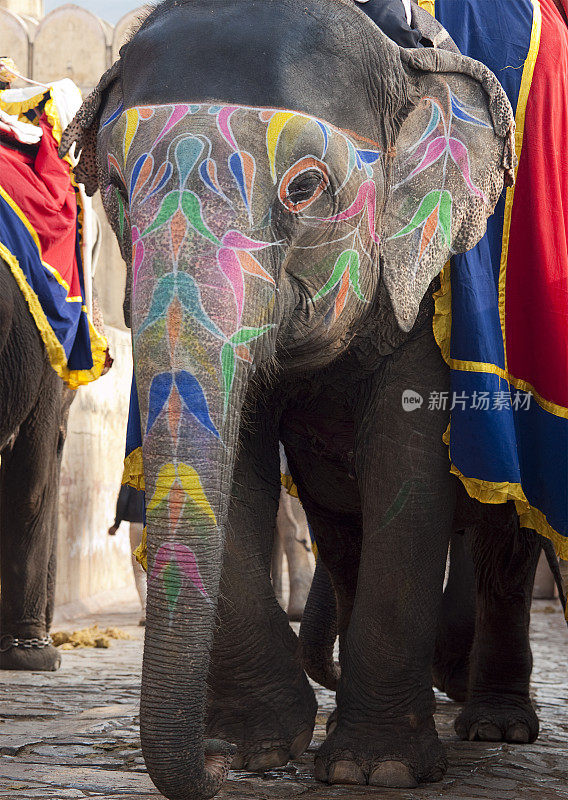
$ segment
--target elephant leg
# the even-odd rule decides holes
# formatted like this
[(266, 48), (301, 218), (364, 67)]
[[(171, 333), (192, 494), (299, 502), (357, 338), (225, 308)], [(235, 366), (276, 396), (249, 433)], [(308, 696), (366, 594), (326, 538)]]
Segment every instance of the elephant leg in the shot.
[(59, 668), (61, 659), (59, 652), (51, 646), (11, 646), (12, 639), (24, 640), (43, 639), (47, 636), (52, 615), (55, 576), (56, 520), (60, 461), (59, 442), (60, 434), (62, 383), (53, 370), (46, 366), (44, 382), (35, 407), (22, 425), (10, 451), (3, 455), (0, 510), (1, 518), (1, 587), (0, 606), (1, 612), (0, 669), (53, 671)]
[(456, 732), (461, 739), (522, 743), (533, 742), (538, 736), (539, 724), (529, 696), (529, 684), (532, 667), (532, 656), (529, 639), (530, 610), (533, 584), (541, 547), (539, 537), (531, 530), (520, 528), (516, 512), (512, 503), (505, 506), (492, 506), (487, 511), (487, 522), (472, 528), (472, 550), (475, 566), (477, 589), (477, 607), (474, 643), (470, 660), (470, 679), (467, 703), (455, 723)]
[(467, 531), (452, 534), (450, 543), (448, 580), (443, 597), (441, 615), (437, 636), (433, 670), (434, 685), (454, 700), (465, 703), (467, 694), (469, 675), (469, 660), (475, 632), (475, 602), (476, 592), (474, 568)]
[[(447, 391), (449, 379), (429, 326), (383, 362), (383, 368), (359, 394), (365, 405), (359, 410), (356, 463), (363, 518), (363, 539), (354, 606), (346, 633), (340, 634), (340, 677), (337, 694), (337, 723), (316, 755), (315, 778), (333, 784), (347, 783), (409, 788), (421, 781), (441, 780), (448, 764), (435, 728), (432, 665), (448, 544), (455, 504), (455, 482), (450, 474), (447, 450), (442, 441), (448, 415), (443, 410), (429, 410), (430, 392)], [(402, 394), (405, 389), (416, 391), (425, 399), (421, 407), (406, 413), (402, 407)]]
[(287, 612), (289, 619), (293, 621), (301, 621), (312, 581), (314, 570), (309, 531), (305, 514), (297, 498), (291, 496), (284, 490), (281, 494), (280, 503), (277, 520), (277, 529), (284, 528), (284, 550), (288, 564), (289, 580), (289, 598)]
[(335, 692), (340, 673), (339, 666), (334, 659), (334, 648), (338, 630), (337, 607), (335, 592), (330, 575), (321, 558), (318, 558), (312, 584), (303, 615), (299, 635), (302, 652), (302, 661), (306, 672), (312, 680)]
[[(317, 708), (315, 697), (301, 666), (298, 638), (290, 627), (285, 613), (276, 600), (270, 579), (270, 566), (279, 495), (278, 442), (248, 427), (243, 433), (235, 470), (218, 606), (218, 624), (212, 652), (209, 679), (207, 735), (235, 743), (238, 749), (233, 768), (261, 771), (285, 764), (305, 751), (311, 740)], [(273, 452), (274, 464), (268, 458)]]

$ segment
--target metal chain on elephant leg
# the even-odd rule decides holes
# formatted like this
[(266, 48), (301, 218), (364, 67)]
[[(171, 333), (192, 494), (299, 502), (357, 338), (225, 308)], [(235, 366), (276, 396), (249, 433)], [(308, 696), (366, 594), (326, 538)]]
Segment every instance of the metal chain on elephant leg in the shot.
[[(8, 652), (10, 649), (20, 647), (26, 649), (43, 649), (51, 645), (53, 641), (51, 636), (47, 636), (40, 638), (19, 639), (10, 635), (6, 635), (0, 638), (0, 653)], [(5, 640), (9, 640), (9, 644), (5, 647), (4, 644)]]

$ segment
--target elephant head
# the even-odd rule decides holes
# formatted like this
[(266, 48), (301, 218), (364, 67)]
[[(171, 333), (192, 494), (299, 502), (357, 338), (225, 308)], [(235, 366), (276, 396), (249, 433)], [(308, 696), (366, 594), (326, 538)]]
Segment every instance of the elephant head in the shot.
[(98, 186), (130, 271), (126, 315), (131, 319), (136, 377), (141, 415), (147, 504), (149, 585), (141, 712), (142, 743), (148, 770), (159, 789), (170, 799), (212, 797), (223, 782), (233, 752), (227, 743), (204, 740), (204, 705), (227, 514), (242, 405), (253, 373), (274, 364), (322, 367), (346, 348), (355, 331), (378, 311), (379, 285), (384, 283), (400, 328), (411, 330), (422, 297), (450, 254), (473, 246), (481, 236), (512, 164), (510, 107), (494, 76), (482, 65), (452, 53), (401, 50), (347, 0), (263, 0), (168, 2), (151, 13), (65, 133), (62, 150), (75, 143), (82, 152), (77, 174), (92, 193)]

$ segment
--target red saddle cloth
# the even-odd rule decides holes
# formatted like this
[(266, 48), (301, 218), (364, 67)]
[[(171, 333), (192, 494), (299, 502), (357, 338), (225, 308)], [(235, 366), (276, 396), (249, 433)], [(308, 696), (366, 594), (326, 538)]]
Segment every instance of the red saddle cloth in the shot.
[(70, 297), (79, 297), (81, 293), (76, 252), (77, 234), (77, 203), (75, 191), (71, 182), (69, 164), (58, 157), (58, 146), (45, 114), (39, 122), (43, 133), (35, 156), (7, 147), (0, 147), (0, 185), (21, 210), (35, 231), (39, 239), (43, 262), (56, 270), (69, 286)]

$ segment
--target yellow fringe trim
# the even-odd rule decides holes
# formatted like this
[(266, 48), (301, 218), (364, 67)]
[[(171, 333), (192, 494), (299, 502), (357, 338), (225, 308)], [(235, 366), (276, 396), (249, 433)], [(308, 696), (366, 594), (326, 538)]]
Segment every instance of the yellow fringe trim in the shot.
[(0, 255), (7, 263), (27, 303), (37, 328), (44, 343), (51, 366), (70, 388), (74, 389), (98, 379), (102, 373), (106, 360), (107, 340), (97, 332), (90, 320), (88, 320), (93, 362), (93, 367), (89, 370), (70, 370), (67, 365), (67, 357), (63, 347), (55, 335), (47, 319), (37, 296), (29, 285), (17, 259), (4, 245), (0, 243)]
[(132, 552), (138, 562), (143, 568), (147, 572), (148, 568), (147, 559), (147, 526), (144, 526), (141, 544)]
[(291, 475), (281, 473), (281, 484), (286, 490), (289, 495), (293, 497), (298, 498), (298, 492)]
[(130, 453), (124, 460), (124, 467), (122, 481), (122, 485), (128, 485), (137, 490), (145, 490), (145, 485), (143, 459), (142, 449), (140, 446)]

